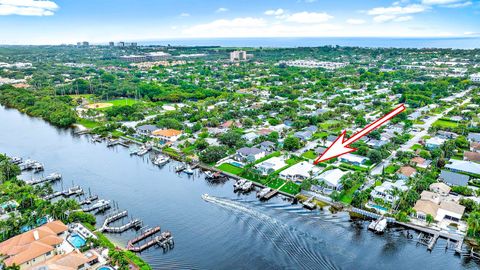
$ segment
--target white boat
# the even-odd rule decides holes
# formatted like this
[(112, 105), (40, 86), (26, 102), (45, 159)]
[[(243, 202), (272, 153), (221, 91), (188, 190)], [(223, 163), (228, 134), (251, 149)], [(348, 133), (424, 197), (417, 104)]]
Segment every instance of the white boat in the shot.
[(46, 181), (51, 181), (58, 180), (62, 178), (62, 175), (59, 173), (53, 173), (49, 174), (46, 178), (45, 176)]
[(22, 162), (22, 158), (20, 157), (11, 157), (10, 159), (11, 163), (15, 164), (16, 165), (20, 164)]
[(377, 233), (383, 233), (385, 230), (387, 226), (387, 219), (383, 217), (381, 217), (377, 220), (375, 220), (370, 223), (368, 227), (368, 229), (375, 231)]
[(164, 165), (169, 162), (170, 158), (166, 156), (160, 155), (159, 155), (153, 160), (153, 164), (158, 165), (156, 166), (160, 166)]
[(242, 186), (241, 188), (243, 192), (251, 190), (253, 187), (253, 182), (249, 181), (246, 181)]
[(35, 172), (39, 172), (44, 170), (44, 168), (43, 164), (39, 162), (35, 162), (31, 167)]
[(247, 181), (244, 179), (239, 179), (241, 180), (236, 181), (233, 186), (234, 186), (234, 190), (240, 189), (245, 183)]
[(201, 197), (203, 197), (201, 198), (207, 201), (210, 197), (207, 193), (203, 194), (202, 195)]
[(188, 166), (187, 167), (184, 171), (186, 174), (191, 175), (195, 172), (190, 168), (192, 167)]
[(146, 147), (141, 147), (136, 154), (139, 156), (142, 156), (146, 154), (147, 152), (148, 154), (149, 149), (145, 148)]
[(267, 188), (264, 188), (257, 193), (257, 197), (261, 198), (263, 197), (271, 191), (271, 188), (265, 187)]

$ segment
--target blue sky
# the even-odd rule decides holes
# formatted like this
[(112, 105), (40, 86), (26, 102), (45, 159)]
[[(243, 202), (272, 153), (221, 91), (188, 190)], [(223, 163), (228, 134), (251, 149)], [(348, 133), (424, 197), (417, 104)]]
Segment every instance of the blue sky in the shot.
[(152, 40), (190, 38), (249, 37), (448, 37), (476, 36), (480, 35), (480, 0), (297, 0), (239, 0), (235, 1), (191, 0), (0, 0), (0, 44), (50, 44), (71, 43), (86, 40), (96, 43), (124, 40)]

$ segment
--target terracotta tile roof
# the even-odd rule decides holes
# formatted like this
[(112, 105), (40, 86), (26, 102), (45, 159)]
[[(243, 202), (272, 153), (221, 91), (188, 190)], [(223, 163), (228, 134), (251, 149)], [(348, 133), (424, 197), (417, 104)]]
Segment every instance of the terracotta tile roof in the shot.
[[(1, 243), (0, 244), (0, 254), (7, 256), (4, 263), (8, 266), (14, 263), (19, 265), (46, 253), (55, 249), (54, 246), (60, 244), (65, 240), (57, 235), (69, 229), (60, 221), (53, 221), (42, 226), (11, 238)], [(35, 234), (39, 234), (37, 240), (35, 238)]]
[(165, 129), (161, 130), (156, 130), (152, 132), (152, 135), (157, 136), (172, 137), (177, 136), (183, 133), (182, 132), (182, 131), (177, 130), (173, 129)]
[(473, 161), (476, 162), (480, 162), (480, 153), (474, 152), (466, 151), (465, 150), (464, 155), (465, 160)]
[(438, 208), (439, 208), (439, 205), (431, 201), (425, 200), (418, 200), (413, 208), (416, 212), (424, 212), (422, 213), (433, 215), (431, 216), (436, 217)]
[(77, 270), (81, 266), (88, 262), (90, 259), (83, 254), (77, 251), (72, 252), (67, 254), (56, 255), (50, 259), (44, 262), (33, 267), (29, 268), (29, 270), (40, 270), (47, 269), (51, 270), (55, 269), (70, 270)]
[(427, 160), (423, 159), (425, 158), (419, 157), (418, 156), (413, 158), (412, 157), (411, 162), (418, 164), (422, 164)]
[(408, 166), (403, 166), (405, 167), (402, 167), (396, 172), (399, 173), (408, 177), (412, 176), (415, 172), (416, 174), (416, 169), (412, 167)]

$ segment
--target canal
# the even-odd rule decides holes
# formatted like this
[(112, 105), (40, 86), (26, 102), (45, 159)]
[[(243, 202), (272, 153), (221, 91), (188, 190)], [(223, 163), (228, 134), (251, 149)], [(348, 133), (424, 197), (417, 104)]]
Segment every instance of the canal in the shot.
[[(120, 146), (108, 149), (104, 143), (92, 143), (88, 136), (74, 136), (70, 130), (56, 128), (40, 119), (32, 118), (15, 110), (0, 107), (0, 151), (9, 155), (34, 159), (45, 163), (45, 174), (57, 171), (63, 175), (63, 180), (55, 185), (55, 189), (79, 185), (104, 199), (113, 200), (118, 203), (120, 209), (126, 209), (132, 217), (142, 219), (147, 226), (161, 225), (162, 229), (171, 231), (175, 239), (175, 249), (165, 253), (160, 249), (150, 249), (140, 255), (156, 269), (479, 269), (478, 263), (465, 256), (455, 256), (453, 248), (445, 249), (446, 241), (440, 240), (432, 252), (428, 252), (425, 246), (416, 245), (415, 237), (409, 240), (403, 228), (392, 228), (382, 236), (367, 231), (368, 223), (352, 222), (346, 213), (331, 213), (326, 209), (314, 211), (305, 210), (299, 205), (292, 205), (281, 197), (274, 198), (268, 202), (259, 202), (253, 193), (246, 195), (234, 194), (231, 182), (212, 184), (205, 180), (199, 172), (190, 177), (176, 174), (173, 169), (175, 164), (171, 163), (162, 168), (153, 166), (148, 157), (129, 156), (129, 150)], [(129, 231), (120, 235), (109, 235), (113, 241), (122, 246), (135, 236), (135, 232)], [(205, 192), (215, 197), (215, 202), (204, 202), (201, 197)], [(28, 172), (21, 177), (32, 178)], [(98, 216), (99, 223), (105, 216)]]

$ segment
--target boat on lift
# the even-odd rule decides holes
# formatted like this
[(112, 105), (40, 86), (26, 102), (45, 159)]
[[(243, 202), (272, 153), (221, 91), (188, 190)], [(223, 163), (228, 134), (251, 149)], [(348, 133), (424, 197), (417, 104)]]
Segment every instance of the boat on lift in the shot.
[(193, 170), (190, 166), (188, 166), (184, 169), (184, 173), (185, 173), (189, 175), (193, 175), (194, 171)]
[(152, 162), (154, 162), (152, 163), (158, 166), (162, 166), (169, 162), (170, 160), (171, 159), (167, 156), (162, 155), (158, 155)]

